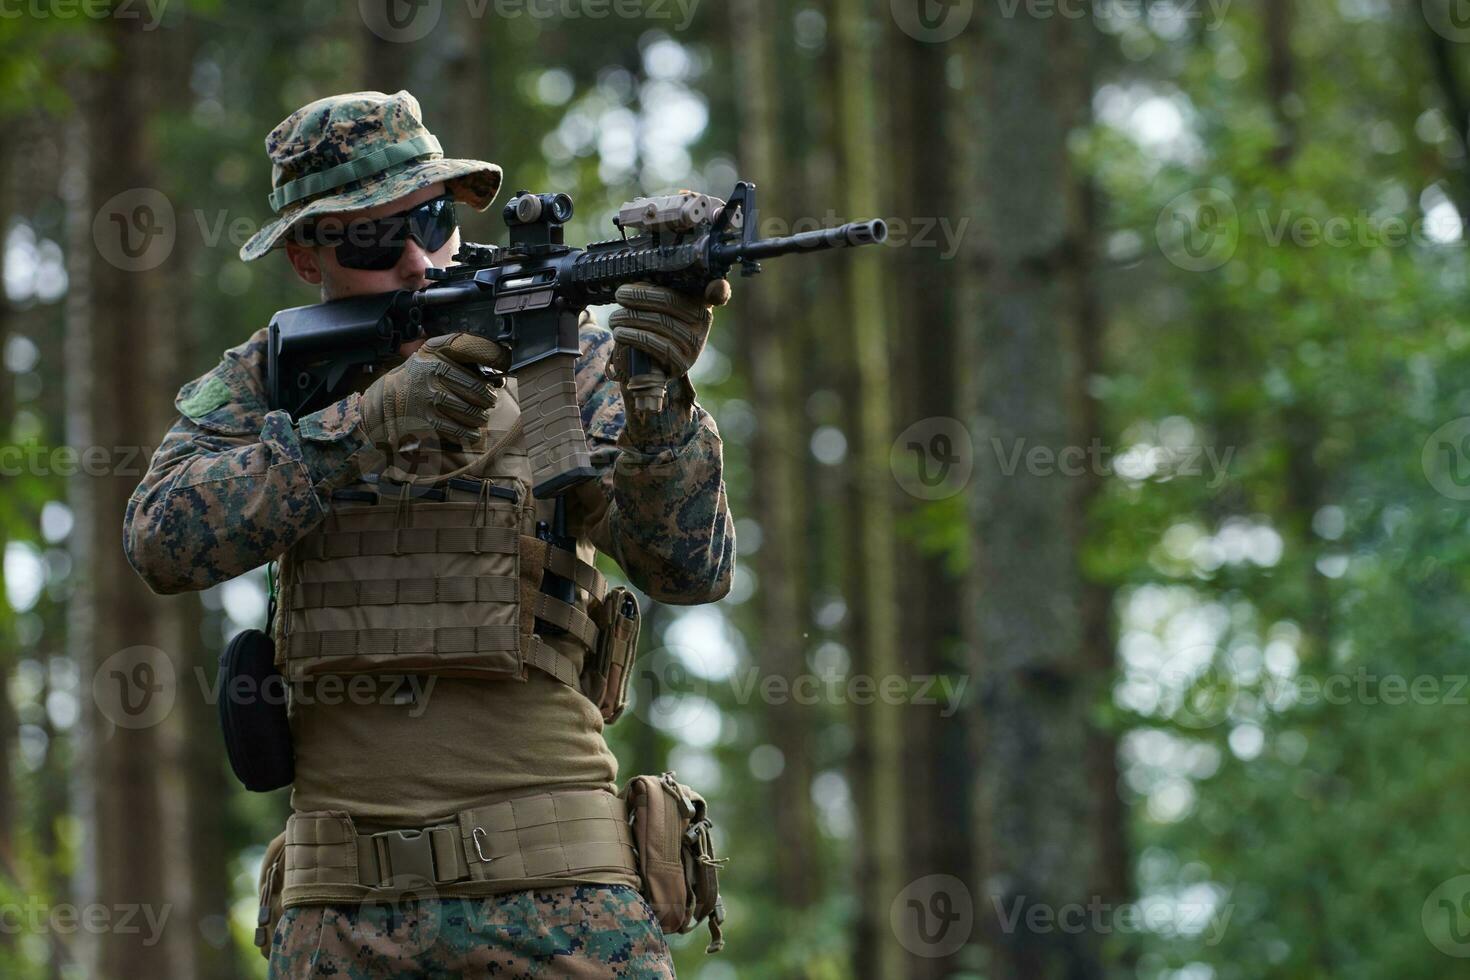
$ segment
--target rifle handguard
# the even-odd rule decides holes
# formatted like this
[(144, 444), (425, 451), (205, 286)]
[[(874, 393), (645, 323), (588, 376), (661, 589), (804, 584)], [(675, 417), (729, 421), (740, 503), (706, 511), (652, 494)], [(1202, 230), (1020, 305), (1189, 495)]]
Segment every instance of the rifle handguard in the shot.
[(553, 354), (515, 371), (526, 444), (532, 467), (535, 497), (543, 499), (553, 497), (596, 475), (581, 422), (574, 375), (576, 354)]

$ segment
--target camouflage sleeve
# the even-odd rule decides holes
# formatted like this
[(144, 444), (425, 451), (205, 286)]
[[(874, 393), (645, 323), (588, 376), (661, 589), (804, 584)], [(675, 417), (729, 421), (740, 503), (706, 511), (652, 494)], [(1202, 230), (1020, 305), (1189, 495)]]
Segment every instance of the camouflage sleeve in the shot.
[(148, 471), (128, 502), (123, 531), (124, 550), (131, 565), (156, 593), (166, 594), (203, 589), (257, 567), (280, 555), (324, 518), (327, 495), (366, 468), (372, 448), (362, 427), (357, 393), (293, 423), (285, 411), (267, 411), (264, 385), (265, 329), (226, 353), (219, 366), (181, 388), (174, 404), (181, 414), (153, 455)]
[(578, 396), (593, 461), (602, 474), (598, 484), (578, 492), (586, 516), (585, 533), (599, 550), (615, 559), (633, 584), (658, 601), (674, 604), (694, 604), (715, 601), (729, 592), (735, 560), (735, 538), (723, 480), (722, 444), (714, 420), (694, 401), (692, 385), (682, 384), (680, 397), (669, 397), (662, 413), (625, 413), (621, 386), (605, 376), (613, 345), (611, 333), (588, 319), (582, 323), (577, 371)]

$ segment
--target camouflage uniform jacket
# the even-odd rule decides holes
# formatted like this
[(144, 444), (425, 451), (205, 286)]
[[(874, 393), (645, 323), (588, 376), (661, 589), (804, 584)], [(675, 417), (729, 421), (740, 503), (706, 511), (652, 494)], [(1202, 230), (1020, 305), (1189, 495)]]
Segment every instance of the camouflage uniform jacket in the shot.
[[(377, 457), (362, 427), (357, 393), (293, 423), (285, 411), (268, 411), (265, 386), (266, 330), (261, 328), (244, 344), (227, 351), (218, 367), (180, 389), (175, 404), (181, 414), (151, 459), (150, 467), (127, 506), (123, 541), (129, 562), (155, 592), (166, 594), (208, 588), (276, 559), (323, 520), (332, 489), (351, 483)], [(631, 583), (662, 603), (691, 604), (717, 600), (728, 591), (734, 566), (734, 534), (722, 477), (722, 446), (714, 421), (693, 399), (668, 399), (663, 412), (625, 414), (620, 386), (605, 375), (614, 344), (610, 333), (586, 316), (581, 326), (576, 375), (578, 401), (601, 487), (587, 486), (571, 502), (591, 543), (618, 563)]]

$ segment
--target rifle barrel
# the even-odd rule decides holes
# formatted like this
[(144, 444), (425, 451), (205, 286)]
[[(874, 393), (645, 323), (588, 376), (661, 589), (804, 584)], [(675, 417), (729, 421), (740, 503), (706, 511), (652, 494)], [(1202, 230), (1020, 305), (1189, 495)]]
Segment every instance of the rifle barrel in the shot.
[(855, 222), (831, 228), (825, 228), (784, 237), (760, 240), (750, 243), (726, 243), (716, 246), (718, 256), (722, 261), (757, 260), (783, 255), (799, 251), (816, 251), (881, 243), (887, 239), (887, 225), (881, 218), (867, 221)]

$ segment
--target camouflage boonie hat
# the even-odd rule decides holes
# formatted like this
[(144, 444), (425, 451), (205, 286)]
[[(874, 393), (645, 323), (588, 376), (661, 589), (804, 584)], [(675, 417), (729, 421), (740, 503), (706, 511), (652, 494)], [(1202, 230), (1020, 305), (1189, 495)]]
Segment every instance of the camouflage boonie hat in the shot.
[(483, 211), (494, 199), (501, 184), (502, 168), (486, 161), (445, 159), (440, 144), (422, 123), (419, 103), (410, 93), (402, 90), (391, 96), (370, 90), (320, 99), (296, 110), (270, 132), (265, 143), (273, 167), (270, 205), (278, 215), (239, 249), (242, 260), (254, 260), (282, 244), (286, 233), (301, 220), (324, 214), (352, 211), (389, 202), (442, 180), (455, 199)]

